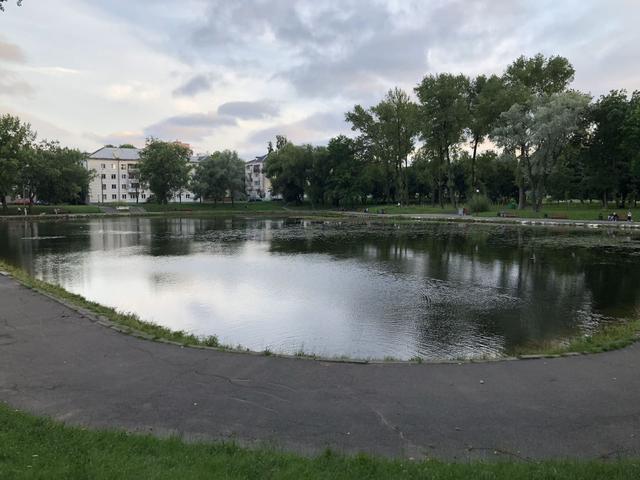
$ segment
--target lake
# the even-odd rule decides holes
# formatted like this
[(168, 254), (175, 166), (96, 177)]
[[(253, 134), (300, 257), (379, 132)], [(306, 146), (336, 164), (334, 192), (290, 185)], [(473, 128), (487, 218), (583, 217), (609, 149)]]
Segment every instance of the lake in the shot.
[(327, 221), (286, 218), (170, 218), (126, 217), (57, 221), (0, 221), (0, 258), (33, 274), (86, 298), (176, 330), (183, 330), (200, 335), (217, 335), (222, 344), (293, 354), (301, 351), (322, 356), (383, 359), (421, 357), (428, 360), (488, 358), (503, 356), (524, 345), (563, 341), (578, 334), (589, 334), (606, 324), (637, 317), (640, 304), (640, 236), (621, 231), (448, 223), (400, 223), (359, 220)]

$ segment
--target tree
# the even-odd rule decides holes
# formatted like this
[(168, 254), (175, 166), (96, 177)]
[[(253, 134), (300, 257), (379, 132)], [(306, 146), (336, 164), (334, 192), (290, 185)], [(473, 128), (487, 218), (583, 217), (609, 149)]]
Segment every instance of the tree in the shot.
[[(512, 91), (512, 96), (518, 92), (526, 98), (531, 95), (537, 96), (550, 95), (564, 91), (569, 83), (574, 80), (575, 70), (566, 57), (556, 56), (546, 58), (543, 54), (539, 53), (530, 58), (521, 56), (508, 66), (503, 77), (504, 82)], [(514, 100), (522, 102), (523, 97)]]
[(442, 183), (442, 174), (445, 169), (447, 173), (447, 188), (450, 201), (457, 207), (457, 200), (454, 194), (454, 167), (452, 161), (454, 151), (462, 140), (463, 133), (469, 122), (469, 96), (470, 84), (468, 78), (463, 75), (444, 74), (427, 75), (415, 89), (420, 101), (421, 125), (420, 132), (425, 145), (432, 153), (439, 163), (438, 195), (441, 207), (443, 206)]
[(31, 129), (31, 126), (27, 123), (22, 123), (18, 117), (7, 114), (0, 116), (0, 201), (6, 211), (6, 197), (12, 193), (17, 186), (20, 164), (30, 152), (31, 145), (35, 141), (36, 135)]
[(363, 166), (354, 154), (355, 152), (355, 142), (351, 139), (343, 135), (340, 135), (331, 139), (326, 149), (326, 162), (330, 165), (330, 170), (327, 185), (327, 196), (329, 201), (336, 206), (341, 206), (352, 205), (358, 201), (364, 201), (366, 194), (364, 187), (363, 174)]
[(468, 132), (472, 150), (470, 184), (471, 188), (475, 190), (477, 186), (476, 169), (477, 150), (479, 145), (492, 130), (501, 113), (510, 107), (511, 101), (504, 85), (503, 79), (495, 75), (488, 77), (484, 75), (479, 75), (470, 82), (469, 103), (469, 111), (470, 109)]
[(237, 152), (228, 150), (215, 152), (210, 156), (199, 163), (190, 182), (190, 187), (197, 197), (203, 199), (211, 199), (215, 202), (224, 200), (225, 196), (229, 195), (233, 204), (235, 199), (244, 196), (245, 187), (244, 170), (244, 163), (238, 156)]
[(601, 96), (596, 103), (591, 106), (588, 113), (591, 133), (588, 138), (587, 173), (591, 186), (601, 197), (605, 209), (609, 198), (613, 198), (618, 195), (628, 178), (630, 164), (623, 148), (625, 141), (625, 125), (629, 111), (629, 105), (626, 92), (622, 90), (612, 90), (609, 94)]
[[(536, 99), (565, 91), (569, 83), (573, 80), (575, 72), (574, 68), (566, 58), (558, 56), (546, 57), (540, 53), (530, 58), (521, 56), (508, 66), (503, 76), (503, 81), (508, 91), (509, 97), (518, 108), (523, 116), (531, 109)], [(512, 147), (520, 149), (517, 165), (516, 178), (518, 183), (519, 193), (518, 208), (522, 210), (525, 206), (525, 187), (524, 161), (528, 159), (528, 154), (525, 143)], [(511, 155), (515, 155), (515, 152), (506, 152)]]
[(177, 142), (166, 142), (153, 138), (149, 138), (144, 149), (140, 153), (139, 171), (141, 181), (147, 184), (159, 203), (166, 204), (175, 194), (188, 185), (190, 168), (189, 161), (192, 152), (190, 148), (184, 144)]
[[(5, 10), (5, 6), (4, 4), (9, 0), (0, 0), (0, 11), (4, 11)], [(23, 5), (22, 4), (22, 0), (16, 0), (16, 4), (19, 6)]]
[(307, 185), (308, 171), (312, 163), (313, 157), (313, 148), (309, 145), (301, 146), (297, 146), (287, 142), (282, 142), (278, 141), (277, 149), (268, 156), (266, 162), (267, 177), (271, 180), (273, 192), (277, 194), (281, 194), (286, 202), (292, 202), (301, 203), (304, 198), (305, 190)]
[(61, 147), (57, 141), (43, 141), (29, 150), (20, 163), (18, 178), (18, 187), (22, 189), (24, 198), (29, 200), (30, 207), (36, 198), (51, 203), (84, 203), (89, 183), (93, 174), (86, 169), (84, 164), (85, 158), (84, 154), (78, 150)]
[(371, 161), (381, 162), (385, 171), (387, 180), (386, 189), (386, 199), (395, 201), (397, 197), (405, 204), (408, 200), (408, 194), (406, 172), (409, 162), (409, 157), (413, 151), (418, 124), (417, 119), (417, 106), (410, 99), (406, 92), (396, 87), (388, 92), (383, 100), (376, 105), (366, 110), (359, 105), (355, 106), (353, 111), (346, 114), (346, 120), (352, 124), (352, 130), (360, 132), (360, 146), (365, 149)]
[(137, 148), (133, 145), (129, 143), (127, 143), (119, 145), (119, 148), (126, 149), (133, 149)]
[(507, 154), (513, 155), (516, 150), (520, 152), (518, 163), (524, 171), (531, 187), (534, 210), (538, 211), (541, 207), (547, 181), (561, 154), (579, 128), (581, 118), (590, 100), (590, 96), (574, 91), (570, 91), (536, 98), (531, 106), (515, 104), (506, 112), (501, 115), (499, 123), (492, 134), (497, 144), (505, 148)]

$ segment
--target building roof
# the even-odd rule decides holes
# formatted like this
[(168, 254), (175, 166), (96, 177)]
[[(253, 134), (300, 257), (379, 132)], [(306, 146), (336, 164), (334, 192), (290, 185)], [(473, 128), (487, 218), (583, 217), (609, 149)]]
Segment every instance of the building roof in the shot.
[(265, 155), (255, 157), (253, 160), (246, 162), (246, 165), (259, 164), (264, 163), (268, 155), (269, 154), (265, 154)]
[(89, 155), (88, 159), (121, 160), (139, 160), (140, 149), (136, 148), (127, 148), (107, 147), (103, 147)]

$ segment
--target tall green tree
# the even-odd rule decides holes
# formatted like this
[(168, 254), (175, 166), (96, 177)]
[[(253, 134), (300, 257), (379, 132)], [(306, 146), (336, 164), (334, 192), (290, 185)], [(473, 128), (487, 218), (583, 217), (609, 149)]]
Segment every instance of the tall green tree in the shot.
[(231, 199), (233, 205), (235, 199), (243, 198), (245, 193), (244, 163), (235, 151), (225, 150), (215, 152), (210, 156), (200, 162), (197, 166), (190, 182), (190, 188), (198, 198), (217, 201), (222, 201), (228, 195)]
[(7, 209), (6, 197), (12, 194), (17, 187), (19, 171), (21, 163), (25, 161), (28, 155), (32, 155), (31, 148), (32, 144), (35, 140), (36, 134), (31, 130), (31, 126), (27, 123), (23, 123), (18, 117), (7, 114), (0, 116), (0, 201), (3, 205), (3, 209)]
[(610, 200), (619, 195), (628, 180), (630, 164), (628, 155), (624, 148), (626, 138), (625, 131), (625, 126), (629, 112), (629, 104), (626, 91), (621, 90), (613, 90), (607, 94), (600, 97), (589, 109), (590, 129), (591, 133), (587, 141), (588, 145), (587, 173), (590, 185), (600, 195), (604, 208)]
[(297, 146), (287, 142), (276, 147), (276, 150), (269, 154), (266, 161), (266, 166), (267, 176), (271, 179), (273, 193), (282, 195), (285, 202), (292, 202), (301, 203), (304, 198), (305, 190), (307, 186), (308, 172), (313, 160), (313, 148), (309, 145)]
[(447, 178), (447, 189), (450, 201), (457, 207), (457, 199), (455, 193), (453, 156), (462, 141), (465, 129), (469, 123), (469, 101), (470, 81), (465, 75), (444, 74), (427, 75), (415, 89), (420, 101), (420, 117), (421, 121), (420, 132), (425, 145), (432, 153), (439, 163), (438, 171), (440, 176), (438, 184), (440, 206), (443, 206), (442, 183), (442, 175), (446, 170)]
[(496, 75), (489, 76), (480, 75), (470, 81), (469, 102), (469, 119), (468, 134), (472, 149), (470, 181), (471, 188), (475, 190), (477, 186), (476, 169), (476, 162), (478, 146), (482, 143), (492, 130), (502, 112), (507, 110), (511, 105), (511, 99), (507, 92), (502, 78)]
[(36, 197), (40, 200), (55, 204), (66, 203), (72, 203), (76, 204), (85, 202), (89, 183), (94, 173), (85, 168), (85, 155), (78, 150), (60, 146), (58, 142), (45, 140), (29, 149), (28, 154), (24, 156), (20, 163), (18, 179), (18, 186), (31, 205)]
[(574, 91), (570, 91), (546, 96), (537, 97), (531, 105), (514, 104), (509, 110), (501, 115), (499, 125), (493, 130), (493, 137), (498, 145), (504, 147), (507, 152), (512, 153), (519, 150), (521, 155), (518, 162), (522, 167), (531, 188), (533, 205), (536, 212), (540, 209), (546, 190), (547, 181), (563, 151), (577, 132), (581, 124), (581, 119), (590, 100), (590, 96)]
[[(559, 56), (546, 57), (540, 53), (532, 57), (521, 56), (509, 65), (503, 75), (503, 81), (514, 104), (518, 105), (517, 109), (523, 114), (532, 109), (535, 101), (540, 98), (565, 91), (574, 77), (575, 71), (573, 67), (566, 58)], [(527, 150), (527, 145), (523, 143), (514, 147), (519, 149), (516, 175), (519, 191), (518, 209), (523, 209), (525, 205), (526, 176), (524, 170), (526, 161), (529, 157)], [(507, 154), (516, 155), (514, 151)]]
[(406, 171), (409, 165), (409, 158), (414, 149), (415, 141), (418, 130), (418, 110), (416, 105), (403, 90), (396, 87), (388, 92), (383, 100), (376, 105), (366, 110), (359, 105), (355, 106), (353, 111), (346, 113), (346, 120), (352, 124), (352, 130), (360, 132), (360, 146), (367, 150), (368, 155), (371, 160), (382, 164), (389, 180), (386, 186), (387, 201), (399, 199), (406, 204), (408, 200), (408, 195)]
[(176, 194), (188, 186), (190, 168), (189, 161), (192, 151), (187, 145), (179, 142), (166, 142), (153, 138), (149, 138), (144, 149), (140, 153), (139, 169), (141, 182), (149, 186), (159, 203), (166, 204)]

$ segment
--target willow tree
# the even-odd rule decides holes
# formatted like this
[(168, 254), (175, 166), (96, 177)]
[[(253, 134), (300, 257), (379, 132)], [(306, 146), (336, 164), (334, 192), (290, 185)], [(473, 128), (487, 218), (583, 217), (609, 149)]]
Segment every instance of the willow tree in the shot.
[(501, 114), (499, 123), (492, 133), (497, 144), (505, 148), (507, 152), (520, 152), (519, 162), (530, 185), (534, 210), (539, 211), (545, 194), (548, 178), (553, 172), (563, 151), (582, 126), (581, 120), (591, 99), (589, 95), (573, 91), (569, 91), (536, 98), (531, 105), (514, 104), (508, 111)]

